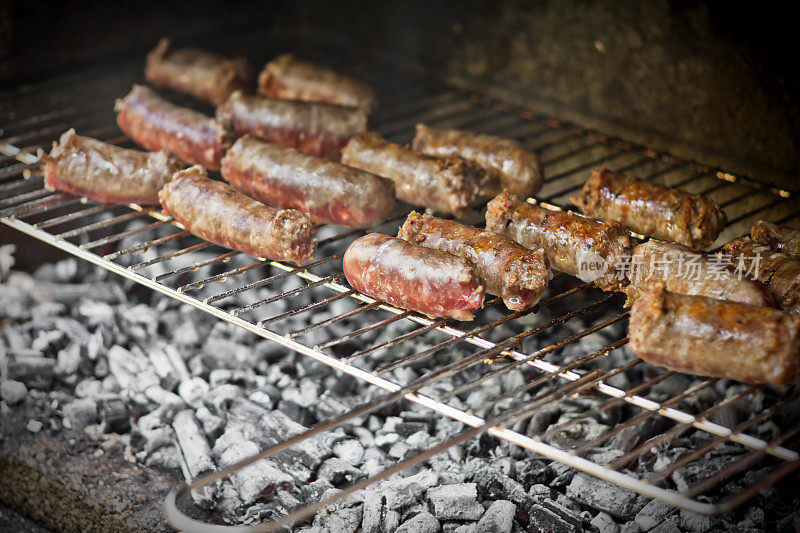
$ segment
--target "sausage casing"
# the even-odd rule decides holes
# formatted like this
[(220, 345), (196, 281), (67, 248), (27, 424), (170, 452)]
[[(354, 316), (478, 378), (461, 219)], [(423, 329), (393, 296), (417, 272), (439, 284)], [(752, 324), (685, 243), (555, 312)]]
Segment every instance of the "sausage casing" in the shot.
[(545, 251), (551, 267), (570, 275), (581, 276), (579, 269), (580, 253), (591, 253), (603, 259), (607, 266), (604, 274), (594, 280), (595, 285), (605, 290), (616, 290), (626, 279), (624, 273), (616, 267), (632, 252), (632, 244), (629, 232), (616, 221), (599, 222), (568, 212), (547, 210), (539, 206), (520, 201), (508, 192), (504, 191), (488, 203), (486, 215), (486, 230), (507, 236), (527, 248), (536, 249), (541, 248)]
[(353, 137), (342, 151), (342, 163), (391, 179), (395, 184), (397, 197), (406, 202), (430, 208), (440, 212), (464, 216), (477, 196), (484, 173), (475, 165), (457, 157), (452, 157), (441, 159), (421, 154), (385, 140), (373, 132), (366, 132)]
[(257, 96), (247, 96), (236, 90), (224, 104), (217, 109), (217, 120), (223, 124), (228, 124), (238, 137), (250, 133), (269, 141), (296, 149), (308, 154), (339, 160), (341, 151), (351, 137), (367, 130), (367, 114), (363, 108), (348, 107), (327, 103), (276, 99)]
[(50, 187), (76, 195), (88, 197), (102, 202), (123, 203), (134, 203), (142, 205), (158, 205), (158, 192), (165, 183), (169, 182), (173, 174), (185, 166), (177, 157), (165, 150), (150, 152), (126, 149), (94, 139), (77, 135), (73, 128), (61, 135), (59, 143), (54, 143), (51, 152), (46, 155), (41, 149), (38, 154), (44, 165), (44, 183)]
[(777, 309), (719, 300), (697, 295), (683, 295), (666, 291), (662, 284), (643, 292), (631, 309), (629, 328), (630, 349), (645, 361), (677, 371), (731, 379), (757, 384), (789, 385), (800, 377), (800, 317)]
[(150, 88), (140, 85), (134, 85), (132, 91), (124, 98), (116, 101), (117, 121), (120, 128), (138, 144), (150, 150), (169, 149), (185, 161), (202, 165), (210, 169), (219, 170), (220, 161), (231, 141), (231, 134), (215, 120), (194, 110), (175, 105), (163, 99)]
[(262, 258), (292, 261), (299, 264), (314, 257), (317, 243), (312, 237), (312, 223), (307, 214), (291, 209), (278, 209), (263, 204), (236, 191), (224, 183), (207, 178), (204, 169), (198, 165), (177, 172), (171, 181), (160, 190), (159, 197), (163, 209), (170, 214), (190, 232), (206, 240)]
[(541, 248), (529, 250), (505, 236), (429, 215), (411, 211), (396, 237), (415, 244), (453, 254), (468, 259), (475, 267), (476, 273), (483, 283), (487, 292), (501, 296), (509, 309), (516, 310), (527, 309), (538, 303), (544, 290), (552, 276), (546, 255)]
[(261, 94), (274, 98), (328, 102), (348, 106), (364, 106), (369, 109), (374, 108), (376, 103), (375, 94), (370, 87), (348, 76), (324, 66), (300, 59), (290, 52), (272, 60), (264, 68), (258, 77), (258, 89)]
[(221, 171), (223, 176), (234, 188), (267, 204), (285, 208), (297, 209), (308, 213), (315, 222), (336, 224), (356, 228), (364, 228), (374, 226), (386, 219), (395, 204), (394, 185), (391, 180), (326, 159), (308, 155), (294, 149), (264, 141), (247, 134), (235, 142), (222, 161)]
[(413, 146), (414, 150), (437, 157), (459, 156), (478, 165), (488, 172), (491, 178), (482, 187), (481, 193), (488, 196), (493, 196), (505, 189), (519, 197), (526, 198), (536, 193), (542, 187), (543, 177), (540, 162), (535, 154), (522, 148), (519, 144), (511, 140), (499, 137), (457, 130), (439, 130), (417, 123)]
[(772, 250), (754, 242), (748, 237), (742, 237), (727, 243), (724, 247), (724, 251), (733, 257), (733, 264), (738, 268), (752, 277), (765, 284), (778, 306), (792, 313), (800, 313), (800, 262), (786, 255)]
[(343, 262), (345, 276), (352, 287), (363, 293), (405, 309), (416, 311), (431, 317), (447, 317), (462, 320), (472, 320), (474, 311), (483, 303), (484, 289), (472, 266), (466, 259), (443, 252), (415, 245), (402, 240), (375, 233), (371, 233), (354, 241), (346, 251)]
[(785, 226), (778, 226), (775, 224), (761, 220), (755, 223), (751, 229), (751, 236), (754, 241), (775, 251), (782, 253), (800, 261), (800, 230)]
[(254, 80), (254, 73), (244, 58), (226, 58), (196, 49), (173, 49), (169, 39), (163, 37), (154, 49), (148, 53), (145, 68), (145, 79), (156, 87), (168, 87), (194, 96), (215, 106), (223, 104), (234, 90), (250, 91)]
[(768, 289), (760, 282), (751, 280), (738, 275), (730, 264), (698, 251), (676, 243), (650, 240), (637, 246), (630, 261), (628, 277), (631, 283), (623, 289), (627, 296), (629, 305), (643, 292), (657, 283), (664, 283), (667, 291), (689, 295), (700, 295), (712, 298), (759, 306), (775, 306)]
[(709, 246), (717, 237), (727, 222), (724, 212), (710, 199), (701, 195), (695, 195), (661, 185), (625, 176), (603, 168), (594, 172), (583, 188), (581, 194), (571, 199), (572, 203), (593, 218), (617, 220), (633, 231), (660, 239), (672, 241), (699, 249)]

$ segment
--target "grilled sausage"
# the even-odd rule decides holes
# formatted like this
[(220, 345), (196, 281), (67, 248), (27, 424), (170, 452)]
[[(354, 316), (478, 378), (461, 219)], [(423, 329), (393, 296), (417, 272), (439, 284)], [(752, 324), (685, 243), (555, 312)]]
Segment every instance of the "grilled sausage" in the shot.
[[(544, 250), (552, 267), (570, 275), (578, 276), (587, 281), (594, 280), (596, 286), (605, 290), (617, 290), (626, 279), (624, 272), (616, 267), (632, 252), (632, 243), (628, 232), (616, 221), (598, 222), (569, 212), (552, 211), (520, 201), (506, 190), (488, 203), (486, 215), (486, 230), (507, 236), (527, 248)], [(606, 263), (594, 274), (585, 268), (580, 268), (580, 262), (594, 257), (600, 258)]]
[(395, 204), (394, 185), (392, 181), (330, 160), (307, 155), (299, 151), (246, 135), (235, 142), (222, 161), (221, 171), (223, 176), (234, 188), (267, 204), (285, 208), (292, 208), (307, 212), (315, 222), (336, 224), (356, 228), (363, 228), (376, 225), (385, 220)]
[(150, 150), (169, 149), (185, 161), (202, 165), (210, 169), (219, 170), (220, 161), (231, 141), (231, 134), (216, 121), (196, 111), (175, 105), (165, 100), (148, 87), (134, 84), (132, 91), (123, 99), (117, 100), (115, 107), (119, 127), (138, 144)]
[(474, 268), (466, 259), (444, 252), (415, 245), (402, 240), (375, 233), (371, 233), (354, 241), (346, 251), (343, 262), (345, 276), (352, 287), (363, 293), (405, 309), (416, 311), (431, 317), (448, 317), (460, 320), (472, 320), (474, 311), (483, 303), (484, 288), (475, 273)]
[(517, 142), (499, 137), (456, 130), (437, 130), (422, 124), (417, 124), (413, 145), (414, 150), (436, 157), (458, 156), (474, 163), (483, 168), (490, 178), (482, 188), (481, 193), (488, 196), (493, 196), (505, 189), (519, 197), (526, 198), (536, 193), (542, 187), (543, 177), (540, 162), (535, 154), (524, 149)]
[(751, 229), (751, 236), (754, 241), (775, 251), (782, 253), (800, 261), (800, 230), (785, 226), (778, 226), (775, 224), (761, 220), (755, 223)]
[(238, 137), (250, 133), (272, 142), (297, 149), (307, 154), (339, 160), (341, 151), (351, 137), (367, 129), (367, 114), (363, 109), (316, 102), (274, 99), (257, 96), (246, 96), (237, 90), (217, 111), (217, 119), (223, 124), (228, 124)]
[(312, 237), (312, 223), (307, 214), (291, 209), (278, 209), (265, 205), (234, 190), (226, 184), (207, 178), (204, 169), (198, 165), (175, 174), (172, 180), (161, 189), (159, 196), (162, 207), (189, 231), (206, 240), (262, 258), (293, 261), (298, 264), (314, 257), (317, 243)]
[(643, 292), (632, 306), (629, 326), (630, 348), (634, 353), (647, 362), (681, 372), (733, 379), (755, 384), (790, 385), (800, 377), (800, 317), (777, 309), (718, 300), (699, 295), (684, 295), (667, 292), (662, 284)]
[(528, 250), (507, 237), (453, 221), (437, 218), (430, 215), (411, 212), (398, 233), (397, 237), (412, 243), (463, 257), (473, 264), (477, 275), (483, 283), (487, 292), (501, 296), (506, 306), (512, 310), (522, 310), (527, 309), (538, 303), (544, 290), (552, 276), (546, 256), (542, 249)]
[(50, 154), (45, 154), (40, 148), (38, 156), (43, 163), (44, 182), (47, 186), (73, 194), (90, 198), (103, 202), (148, 205), (158, 205), (158, 192), (165, 183), (169, 182), (174, 172), (184, 167), (183, 163), (171, 153), (165, 150), (150, 152), (126, 149), (76, 134), (74, 129), (70, 129), (60, 137), (59, 143), (54, 143)]
[(594, 171), (580, 195), (572, 198), (572, 203), (591, 217), (617, 220), (633, 231), (664, 240), (672, 241), (699, 249), (709, 246), (717, 237), (727, 222), (725, 214), (713, 201), (702, 195), (695, 195), (661, 185), (621, 175), (604, 168)]
[(366, 132), (353, 137), (342, 151), (342, 163), (392, 179), (395, 183), (398, 198), (411, 204), (420, 205), (442, 212), (463, 216), (468, 212), (470, 203), (474, 201), (479, 191), (479, 185), (484, 173), (476, 166), (460, 158), (452, 157), (441, 159), (421, 154), (385, 140), (373, 132)]
[(147, 56), (145, 71), (145, 79), (156, 87), (167, 87), (188, 94), (217, 106), (225, 102), (234, 90), (250, 91), (254, 81), (254, 73), (244, 58), (236, 58), (230, 59), (196, 49), (173, 49), (169, 39), (163, 37), (157, 45)]
[(744, 278), (736, 273), (729, 262), (724, 262), (722, 257), (711, 256), (677, 243), (650, 240), (637, 246), (631, 259), (628, 276), (630, 283), (623, 290), (628, 296), (628, 306), (637, 299), (639, 295), (657, 283), (664, 283), (668, 291), (682, 294), (703, 296), (753, 305), (771, 307), (775, 305), (766, 287), (760, 282)]
[(733, 264), (740, 270), (765, 284), (778, 306), (792, 313), (800, 313), (800, 263), (788, 256), (755, 243), (748, 237), (741, 237), (726, 244), (723, 249), (733, 257)]
[(374, 108), (376, 103), (375, 94), (370, 87), (350, 77), (318, 64), (300, 59), (290, 52), (272, 60), (264, 68), (258, 77), (258, 91), (266, 97), (326, 102), (348, 106), (364, 106), (369, 109)]

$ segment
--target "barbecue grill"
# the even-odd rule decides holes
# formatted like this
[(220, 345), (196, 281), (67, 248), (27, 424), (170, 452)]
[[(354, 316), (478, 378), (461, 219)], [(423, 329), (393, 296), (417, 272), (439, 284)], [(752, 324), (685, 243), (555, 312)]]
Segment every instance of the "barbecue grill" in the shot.
[[(342, 273), (341, 260), (348, 243), (366, 232), (329, 226), (318, 228), (319, 253), (316, 259), (300, 266), (255, 258), (202, 241), (155, 208), (109, 205), (43, 188), (35, 149), (46, 147), (63, 131), (74, 126), (80, 134), (131, 147), (113, 122), (112, 104), (141, 76), (141, 57), (113, 67), (80, 72), (5, 92), (2, 105), (3, 136), (0, 141), (0, 221), (39, 240), (307, 356), (384, 391), (373, 400), (239, 464), (223, 469), (171, 494), (165, 505), (170, 523), (178, 529), (217, 531), (182, 514), (176, 501), (191, 490), (224, 477), (254, 461), (403, 398), (465, 424), (463, 433), (335, 495), (336, 500), (483, 432), (612, 483), (679, 508), (710, 514), (729, 512), (800, 466), (800, 452), (791, 445), (800, 429), (797, 424), (768, 440), (754, 431), (757, 425), (782, 414), (800, 399), (800, 391), (771, 391), (768, 404), (731, 427), (714, 420), (715, 412), (760, 394), (763, 388), (708, 378), (673, 396), (654, 399), (653, 388), (675, 373), (649, 367), (625, 350), (627, 313), (621, 296), (558, 274), (537, 306), (531, 311), (509, 312), (498, 298), (489, 298), (472, 323), (429, 318), (385, 304), (350, 289)], [(592, 168), (602, 166), (713, 198), (725, 211), (730, 221), (714, 247), (744, 234), (757, 219), (793, 225), (800, 223), (797, 192), (648, 149), (450, 84), (422, 69), (361, 51), (333, 46), (322, 51), (303, 42), (268, 42), (256, 33), (238, 37), (243, 53), (276, 54), (288, 48), (359, 77), (376, 88), (382, 103), (370, 122), (378, 132), (393, 142), (409, 143), (415, 123), (472, 130), (516, 139), (541, 156), (546, 182), (534, 201), (550, 209), (569, 209), (569, 197), (580, 189)], [(601, 399), (597, 405), (558, 427), (539, 434), (525, 433), (523, 423), (553, 402), (582, 397)], [(600, 436), (574, 446), (560, 446), (554, 436), (589, 418), (601, 415), (625, 403), (637, 412)], [(633, 466), (654, 448), (688, 432), (704, 432), (709, 438), (678, 460), (650, 474), (639, 474)], [(668, 419), (667, 429), (605, 461), (587, 453), (635, 425), (657, 418)], [(678, 489), (669, 481), (675, 472), (725, 446), (739, 449), (737, 459), (710, 476)], [(473, 405), (463, 399), (490, 381), (523, 366), (536, 376), (509, 393)], [(721, 488), (757, 461), (769, 467), (731, 495)], [(686, 407), (708, 387), (734, 391), (713, 404), (692, 410)], [(267, 531), (313, 513), (333, 500), (308, 506), (279, 521), (254, 527), (250, 531)], [(392, 235), (411, 207), (405, 205), (375, 231)], [(469, 378), (454, 390), (440, 392), (436, 382), (469, 371)], [(327, 319), (297, 328), (294, 319), (310, 312), (331, 311)], [(622, 386), (614, 377), (638, 368), (639, 381)], [(272, 289), (291, 277), (300, 281), (295, 289), (277, 293)], [(591, 351), (583, 341), (599, 334), (604, 342)], [(566, 362), (558, 355), (572, 347), (579, 355)], [(298, 306), (296, 296), (309, 293), (311, 303)], [(398, 379), (404, 368), (416, 368), (407, 380)], [(351, 327), (356, 317), (367, 326)], [(609, 367), (603, 360), (621, 361)]]

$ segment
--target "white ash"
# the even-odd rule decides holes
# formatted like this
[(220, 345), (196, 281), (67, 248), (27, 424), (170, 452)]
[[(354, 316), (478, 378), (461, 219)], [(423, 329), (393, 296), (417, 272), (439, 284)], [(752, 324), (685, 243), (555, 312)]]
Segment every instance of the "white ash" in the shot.
[[(177, 470), (188, 479), (232, 464), (384, 393), (222, 321), (73, 260), (43, 266), (33, 275), (8, 270), (0, 289), (2, 327), (0, 331), (0, 396), (3, 410), (21, 405), (33, 394), (45, 394), (58, 404), (50, 420), (29, 420), (28, 431), (65, 427), (84, 431), (101, 440), (124, 443), (127, 456), (152, 467)], [(697, 531), (762, 528), (773, 522), (760, 508), (768, 503), (761, 497), (747, 511), (715, 519), (672, 509), (484, 434), (378, 483), (322, 511), (296, 530), (385, 532), (474, 531)], [(461, 424), (404, 401), (358, 418), (234, 474), (221, 483), (193, 494), (196, 502), (218, 511), (227, 522), (254, 523), (279, 517), (381, 471), (464, 430)], [(640, 411), (622, 403), (586, 419), (580, 416), (608, 401), (607, 397), (577, 396), (546, 405), (514, 426), (522, 433), (538, 436), (564, 423), (569, 426), (549, 434), (549, 443), (566, 448), (601, 437)], [(616, 433), (584, 455), (599, 463), (612, 462), (675, 424), (657, 415)], [(701, 432), (687, 432), (655, 443), (626, 468), (638, 476), (668, 466), (712, 438)], [(530, 369), (517, 368), (448, 400), (453, 407), (475, 409), (539, 376)], [(688, 464), (662, 483), (671, 488), (687, 488), (725, 467), (743, 452), (739, 446), (717, 447), (703, 460)], [(561, 364), (584, 356), (626, 334), (623, 321), (545, 355), (545, 359)], [(430, 368), (474, 352), (459, 343), (390, 373), (389, 378), (408, 383)], [(373, 353), (359, 364), (369, 371), (441, 341), (443, 336), (424, 336)], [(601, 321), (591, 312), (522, 342), (525, 351), (540, 349)], [(674, 406), (696, 413), (744, 390), (738, 385), (721, 381)], [(766, 391), (717, 411), (711, 420), (730, 427), (766, 405)], [(347, 342), (350, 352), (401, 336), (414, 327), (401, 320)], [(357, 307), (344, 298), (323, 311), (295, 316), (279, 327), (298, 329)], [(779, 417), (759, 425), (755, 433), (767, 441), (800, 420), (800, 405), (792, 405)], [(653, 387), (647, 397), (656, 401), (668, 399), (699, 381), (677, 374)], [(244, 297), (231, 298), (230, 305), (242, 305), (303, 286), (293, 277)], [(435, 397), (482, 375), (480, 365), (422, 390)], [(298, 339), (312, 345), (365, 325), (350, 319)], [(626, 389), (656, 375), (652, 368), (640, 365), (607, 381), (611, 385)], [(624, 348), (594, 361), (587, 368), (609, 369), (631, 359)], [(558, 310), (546, 309), (519, 322), (534, 327), (561, 314)], [(484, 416), (518, 405), (523, 396), (495, 404)], [(740, 482), (745, 486), (763, 464), (756, 461)], [(300, 292), (292, 306), (310, 304), (312, 295)], [(501, 338), (518, 332), (505, 327), (488, 333)], [(549, 384), (527, 390), (528, 395), (546, 394)], [(287, 308), (281, 300), (268, 310), (273, 316)], [(490, 310), (487, 320), (500, 318), (501, 313)], [(572, 301), (563, 310), (581, 305)]]

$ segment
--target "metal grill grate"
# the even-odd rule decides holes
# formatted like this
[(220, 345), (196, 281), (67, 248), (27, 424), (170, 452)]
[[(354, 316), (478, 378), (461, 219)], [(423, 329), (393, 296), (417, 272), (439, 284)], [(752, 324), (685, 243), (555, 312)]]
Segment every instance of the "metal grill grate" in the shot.
[[(509, 313), (497, 298), (487, 301), (473, 323), (434, 320), (378, 302), (349, 288), (340, 269), (345, 246), (364, 233), (330, 226), (317, 228), (320, 251), (316, 260), (298, 267), (281, 262), (261, 260), (199, 240), (155, 209), (104, 204), (45, 189), (34, 152), (71, 126), (81, 134), (131, 146), (114, 126), (111, 105), (140, 74), (140, 61), (123, 64), (114, 72), (91, 72), (6, 93), (0, 106), (3, 135), (0, 144), (0, 221), (86, 260), (304, 354), (331, 367), (385, 390), (388, 394), (261, 454), (268, 455), (311, 435), (403, 398), (466, 424), (468, 431), (353, 487), (353, 491), (461, 441), (485, 432), (639, 493), (685, 509), (710, 514), (729, 511), (800, 466), (800, 454), (790, 446), (800, 427), (778, 435), (762, 436), (755, 428), (800, 400), (800, 392), (767, 390), (713, 379), (698, 380), (682, 392), (664, 397), (658, 387), (676, 374), (651, 367), (625, 351), (627, 314), (618, 295), (600, 291), (565, 275), (557, 275), (536, 309)], [(800, 221), (796, 194), (640, 148), (542, 116), (448, 86), (386, 59), (362, 58), (354, 65), (328, 56), (327, 61), (371, 83), (382, 96), (382, 106), (372, 122), (375, 129), (394, 142), (409, 142), (414, 123), (469, 129), (514, 138), (538, 153), (544, 165), (546, 182), (536, 199), (554, 208), (567, 208), (569, 196), (581, 187), (591, 168), (601, 165), (697, 193), (707, 194), (724, 208), (730, 221), (717, 244), (746, 233), (758, 218), (789, 224)], [(727, 445), (741, 450), (735, 462), (680, 492), (664, 482), (681, 469)], [(704, 443), (656, 472), (641, 474), (632, 467), (653, 449), (692, 431), (709, 435)], [(645, 442), (638, 442), (610, 460), (598, 460), (589, 453), (638, 424), (660, 419), (668, 421), (666, 428)], [(583, 421), (613, 412), (625, 404), (635, 413), (605, 433), (587, 441), (565, 445), (560, 436)], [(577, 417), (533, 435), (526, 421), (550, 403), (589, 399)], [(516, 369), (524, 369), (529, 380), (494, 398), (469, 394)], [(746, 405), (758, 396), (767, 403), (739, 423), (724, 425), (714, 415), (730, 405)], [(758, 460), (767, 467), (758, 479), (749, 479), (740, 492), (726, 495), (720, 486)], [(407, 205), (376, 230), (392, 235), (409, 209)], [(201, 527), (181, 514), (170, 505), (170, 521), (178, 527)], [(722, 391), (722, 398), (708, 405), (697, 399), (710, 389)], [(443, 378), (458, 378), (460, 385), (450, 391), (436, 388)], [(304, 316), (326, 316), (310, 326)], [(622, 374), (636, 376), (637, 382), (617, 380)], [(231, 472), (229, 468), (214, 475), (218, 479)], [(258, 41), (239, 39), (243, 46)]]

